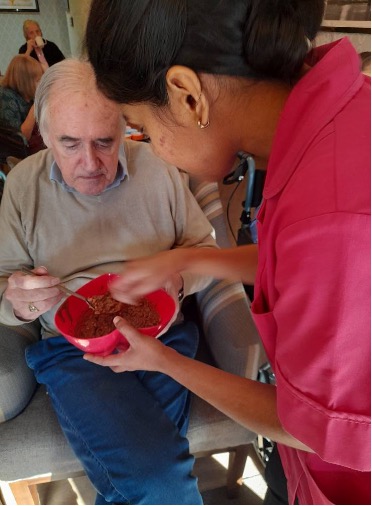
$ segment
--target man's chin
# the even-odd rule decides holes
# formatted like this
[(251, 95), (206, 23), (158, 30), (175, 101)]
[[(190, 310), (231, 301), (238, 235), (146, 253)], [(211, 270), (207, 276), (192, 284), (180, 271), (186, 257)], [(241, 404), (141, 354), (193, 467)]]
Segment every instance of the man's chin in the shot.
[(102, 193), (106, 188), (107, 184), (86, 184), (84, 185), (80, 185), (74, 189), (84, 195), (98, 195)]
[(82, 194), (87, 195), (98, 195), (105, 190), (109, 183), (107, 179), (103, 176), (95, 178), (88, 179), (90, 178), (80, 178), (76, 180), (76, 184), (74, 186), (75, 190)]

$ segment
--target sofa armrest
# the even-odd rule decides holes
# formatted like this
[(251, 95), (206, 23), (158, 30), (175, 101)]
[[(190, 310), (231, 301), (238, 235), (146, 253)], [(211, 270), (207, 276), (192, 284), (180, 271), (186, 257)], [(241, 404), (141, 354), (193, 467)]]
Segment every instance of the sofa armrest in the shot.
[[(215, 280), (206, 288), (196, 294), (196, 298), (205, 337), (207, 343), (216, 365), (224, 370), (253, 379), (257, 379), (257, 373), (262, 354), (262, 345), (250, 311), (250, 302), (243, 287), (242, 283), (225, 280), (220, 281)], [(189, 183), (190, 189), (215, 230), (217, 244), (222, 248), (232, 247), (227, 231), (227, 228), (217, 183), (206, 183), (190, 177)]]
[(217, 183), (202, 182), (194, 178), (190, 178), (189, 183), (190, 189), (202, 210), (212, 225), (215, 231), (217, 244), (221, 248), (227, 248), (232, 246), (232, 245), (227, 232), (227, 226), (223, 212), (223, 208)]
[(232, 373), (252, 379), (257, 379), (257, 375), (262, 353), (262, 345), (250, 312), (249, 301), (246, 295), (242, 284), (228, 281), (213, 281), (207, 288), (196, 294), (196, 298), (206, 342), (216, 364), (219, 368)]
[(38, 320), (31, 323), (19, 326), (10, 327), (0, 324), (0, 423), (6, 420), (13, 418), (23, 410), (30, 400), (36, 388), (36, 382), (33, 371), (28, 367), (25, 358), (25, 351), (26, 347), (40, 339), (40, 325)]

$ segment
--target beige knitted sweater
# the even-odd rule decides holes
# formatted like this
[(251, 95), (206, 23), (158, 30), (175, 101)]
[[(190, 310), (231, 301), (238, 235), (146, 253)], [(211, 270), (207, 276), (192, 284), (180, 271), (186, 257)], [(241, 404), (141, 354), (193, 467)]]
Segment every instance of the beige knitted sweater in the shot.
[[(124, 261), (177, 247), (216, 247), (212, 234), (213, 230), (176, 168), (169, 166), (153, 155), (150, 146), (144, 143), (125, 141), (126, 157), (119, 158), (128, 174), (117, 187), (108, 189), (98, 196), (90, 196), (68, 191), (59, 183), (50, 179), (50, 170), (54, 160), (51, 150), (44, 150), (24, 160), (12, 169), (7, 179), (0, 210), (0, 324), (17, 325), (24, 323), (16, 318), (11, 305), (2, 295), (6, 287), (8, 275), (22, 267), (46, 266), (50, 274), (60, 277), (65, 286), (74, 290), (98, 275), (107, 272), (119, 272)], [(184, 273), (185, 294), (190, 294), (203, 288), (210, 282), (210, 278), (203, 278)], [(54, 322), (55, 307), (40, 317), (43, 338), (57, 334)]]

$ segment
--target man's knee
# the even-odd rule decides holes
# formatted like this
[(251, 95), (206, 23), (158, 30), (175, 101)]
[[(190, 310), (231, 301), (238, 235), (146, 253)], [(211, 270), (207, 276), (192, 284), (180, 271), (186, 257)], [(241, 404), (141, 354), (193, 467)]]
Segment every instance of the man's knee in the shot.
[(3, 422), (14, 417), (24, 409), (32, 396), (36, 386), (36, 381), (32, 370), (28, 368), (25, 359), (25, 351), (26, 347), (40, 338), (39, 328), (37, 323), (15, 327), (9, 327), (0, 325), (0, 422)]

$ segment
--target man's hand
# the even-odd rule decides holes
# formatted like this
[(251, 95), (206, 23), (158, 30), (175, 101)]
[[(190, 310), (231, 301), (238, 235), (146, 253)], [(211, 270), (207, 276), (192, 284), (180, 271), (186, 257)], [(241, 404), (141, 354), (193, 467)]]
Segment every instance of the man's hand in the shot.
[(33, 270), (34, 274), (25, 274), (19, 271), (12, 274), (8, 279), (8, 285), (4, 293), (7, 300), (12, 304), (15, 316), (26, 321), (31, 321), (48, 311), (62, 299), (64, 295), (56, 286), (60, 281), (60, 279), (49, 275), (46, 268), (42, 267), (38, 267)]

